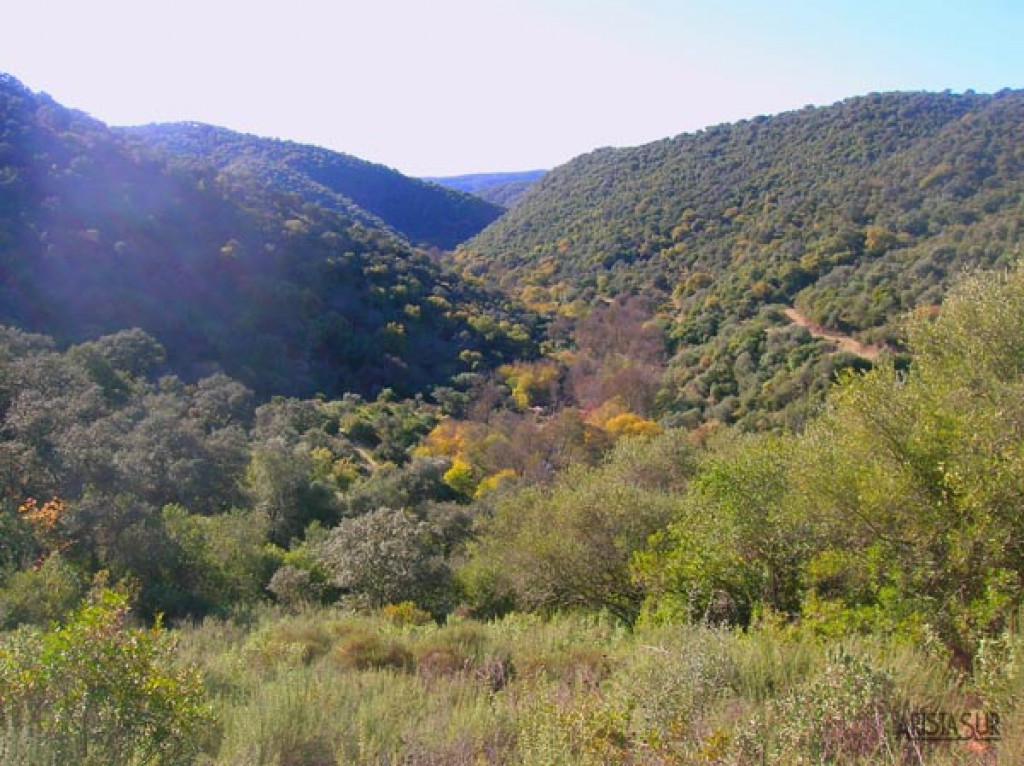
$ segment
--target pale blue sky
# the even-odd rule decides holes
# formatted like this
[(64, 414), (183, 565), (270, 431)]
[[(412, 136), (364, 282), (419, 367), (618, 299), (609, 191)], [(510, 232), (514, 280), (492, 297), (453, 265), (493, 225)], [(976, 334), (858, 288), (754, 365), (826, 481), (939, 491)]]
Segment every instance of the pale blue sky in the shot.
[(1024, 87), (1024, 0), (771, 0), (365, 0), (6, 0), (0, 37), (0, 68), (31, 87), (114, 125), (194, 119), (257, 134), (319, 144), (419, 175), (551, 167), (599, 146), (638, 144), (720, 123), (883, 90), (994, 90)]

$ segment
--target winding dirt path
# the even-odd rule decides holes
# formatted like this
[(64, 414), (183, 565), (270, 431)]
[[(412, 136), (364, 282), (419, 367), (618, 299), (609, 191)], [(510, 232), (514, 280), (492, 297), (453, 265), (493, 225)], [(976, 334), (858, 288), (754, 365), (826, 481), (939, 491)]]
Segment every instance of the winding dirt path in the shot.
[(814, 323), (807, 317), (794, 308), (788, 307), (783, 310), (787, 318), (794, 323), (807, 329), (813, 337), (820, 338), (835, 344), (839, 349), (871, 361), (875, 362), (882, 351), (882, 347), (863, 343), (847, 335), (823, 327)]

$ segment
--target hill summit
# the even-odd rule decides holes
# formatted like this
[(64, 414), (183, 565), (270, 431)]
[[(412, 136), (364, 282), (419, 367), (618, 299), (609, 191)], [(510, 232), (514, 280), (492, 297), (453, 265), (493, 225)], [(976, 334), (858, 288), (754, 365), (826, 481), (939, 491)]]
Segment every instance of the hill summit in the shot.
[(212, 166), (239, 184), (259, 183), (354, 218), (377, 228), (387, 228), (415, 245), (449, 250), (479, 232), (502, 214), (503, 208), (472, 195), (404, 175), (393, 169), (345, 154), (314, 146), (244, 134), (200, 123), (175, 123), (122, 129), (129, 137), (158, 150), (173, 166)]

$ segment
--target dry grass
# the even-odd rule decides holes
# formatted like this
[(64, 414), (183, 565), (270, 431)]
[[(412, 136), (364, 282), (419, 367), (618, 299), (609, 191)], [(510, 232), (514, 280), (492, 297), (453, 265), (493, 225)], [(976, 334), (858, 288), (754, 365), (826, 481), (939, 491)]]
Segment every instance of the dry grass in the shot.
[[(457, 620), (445, 626), (323, 610), (288, 616), (266, 611), (247, 629), (216, 621), (182, 631), (182, 652), (205, 667), (222, 731), (207, 754), (208, 765), (271, 766), (522, 764), (526, 766), (627, 763), (639, 766), (769, 763), (894, 764), (901, 766), (1013, 763), (1024, 747), (1017, 710), (1024, 688), (1021, 677), (996, 673), (993, 667), (1015, 667), (1024, 657), (1024, 643), (1016, 633), (988, 651), (988, 670), (969, 680), (951, 674), (940, 658), (900, 641), (864, 638), (835, 643), (798, 629), (765, 627), (745, 634), (702, 626), (667, 626), (630, 632), (601, 617), (563, 616), (547, 620), (518, 615), (490, 623)], [(958, 712), (967, 702), (981, 702), (1001, 715), (1001, 742), (926, 744), (901, 738), (895, 724), (901, 711), (928, 706)]]

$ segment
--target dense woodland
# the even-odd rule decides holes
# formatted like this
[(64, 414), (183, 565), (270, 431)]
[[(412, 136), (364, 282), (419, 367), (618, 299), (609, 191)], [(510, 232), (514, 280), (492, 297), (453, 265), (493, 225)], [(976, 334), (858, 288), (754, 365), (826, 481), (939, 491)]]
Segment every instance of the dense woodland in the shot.
[[(529, 764), (1013, 764), (1024, 749), (1024, 517), (1024, 266), (1019, 265), (1021, 96), (890, 94), (719, 128), (631, 150), (602, 150), (549, 173), (514, 208), (455, 253), (439, 259), (385, 213), (314, 174), (350, 162), (327, 152), (190, 125), (117, 132), (4, 78), (0, 159), (0, 263), (4, 296), (0, 356), (0, 761), (23, 764)], [(951, 716), (957, 737), (931, 742), (921, 711)], [(926, 183), (924, 165), (944, 156), (950, 168)]]
[(435, 185), (404, 176), (392, 169), (317, 147), (251, 136), (204, 124), (187, 123), (154, 125), (122, 130), (145, 147), (157, 148), (171, 165), (188, 168), (213, 168), (243, 186), (255, 184), (298, 196), (304, 201), (339, 212), (374, 228), (387, 228), (414, 244), (429, 248), (452, 249), (498, 218), (503, 210), (496, 204), (488, 204), (484, 195), (457, 194), (451, 191), (479, 191), (462, 185)]
[[(197, 154), (170, 164), (161, 153), (28, 90), (11, 78), (0, 79), (0, 158), (4, 173), (0, 190), (0, 264), (4, 277), (0, 290), (0, 321), (52, 336), (63, 345), (138, 326), (151, 334), (167, 349), (168, 369), (194, 379), (218, 370), (237, 378), (263, 396), (359, 393), (370, 396), (388, 387), (409, 396), (479, 367), (532, 354), (532, 321), (503, 296), (441, 271), (425, 252), (416, 250), (386, 227), (371, 228), (368, 213), (354, 219), (338, 205), (327, 207), (271, 182), (276, 168), (270, 153), (291, 154), (290, 145), (256, 144), (268, 156), (255, 176), (205, 163)], [(438, 188), (430, 209), (455, 198), (449, 212), (456, 217), (481, 202)], [(431, 187), (409, 180), (417, 194)]]
[(537, 310), (576, 316), (599, 300), (635, 293), (649, 298), (666, 332), (672, 364), (659, 393), (659, 414), (687, 426), (712, 418), (757, 429), (779, 424), (800, 425), (808, 396), (851, 360), (827, 360), (828, 348), (812, 348), (811, 337), (784, 339), (787, 323), (778, 308), (795, 306), (816, 324), (857, 335), (863, 341), (901, 348), (900, 320), (908, 311), (937, 305), (950, 282), (966, 269), (1004, 267), (1018, 257), (1021, 223), (1023, 93), (1008, 90), (995, 95), (906, 93), (870, 95), (829, 106), (720, 126), (631, 149), (601, 149), (548, 173), (522, 202), (456, 253), (455, 262), (466, 272), (506, 286)]

